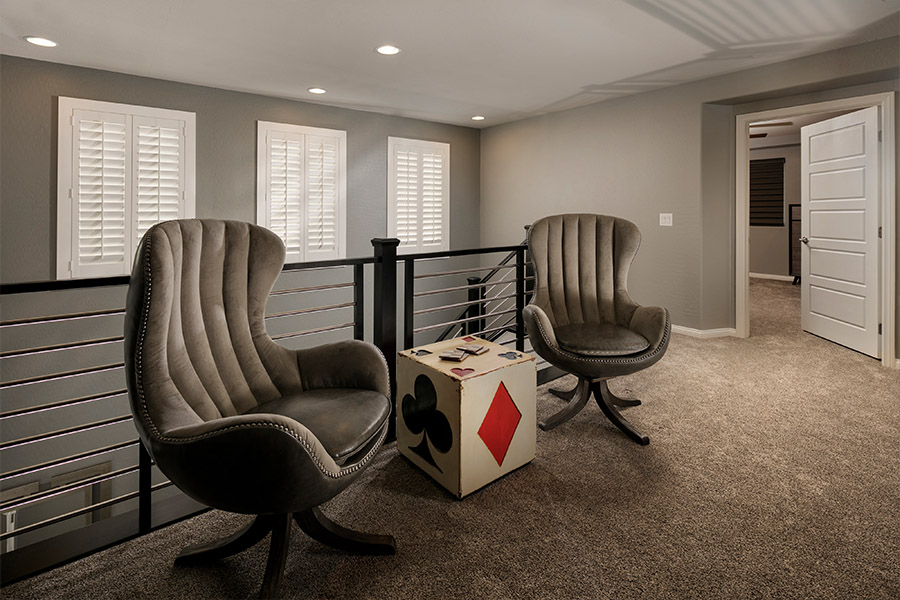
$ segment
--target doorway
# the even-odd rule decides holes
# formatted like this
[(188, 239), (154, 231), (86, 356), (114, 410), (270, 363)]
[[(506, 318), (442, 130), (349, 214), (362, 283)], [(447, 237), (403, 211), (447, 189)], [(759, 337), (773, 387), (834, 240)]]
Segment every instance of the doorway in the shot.
[[(799, 121), (806, 115), (848, 112), (874, 106), (879, 107), (881, 132), (880, 222), (882, 231), (879, 274), (881, 285), (879, 300), (882, 329), (881, 342), (881, 360), (886, 367), (897, 368), (895, 348), (895, 324), (896, 290), (895, 283), (896, 255), (895, 229), (896, 217), (894, 188), (895, 174), (894, 122), (893, 93), (883, 93), (865, 96), (738, 115), (736, 119), (736, 150), (735, 170), (736, 178), (735, 243), (735, 328), (737, 337), (750, 337), (749, 302), (750, 248), (749, 172), (751, 124)], [(764, 131), (759, 127), (754, 127), (755, 132)]]

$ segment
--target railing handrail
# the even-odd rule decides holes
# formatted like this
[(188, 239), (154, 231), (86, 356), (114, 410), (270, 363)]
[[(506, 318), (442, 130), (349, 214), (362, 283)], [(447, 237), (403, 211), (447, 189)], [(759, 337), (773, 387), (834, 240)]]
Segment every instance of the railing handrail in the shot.
[(498, 246), (483, 248), (475, 248), (456, 250), (440, 251), (424, 253), (408, 254), (398, 254), (397, 261), (416, 260), (423, 260), (441, 258), (446, 258), (470, 255), (495, 253), (498, 252), (514, 252), (523, 246), (523, 244), (514, 244), (512, 245)]
[[(127, 285), (130, 281), (130, 275), (106, 277), (34, 281), (7, 283), (0, 283), (0, 295), (13, 295), (13, 294), (82, 289), (97, 287)], [(294, 271), (358, 265), (373, 264), (378, 260), (374, 257), (360, 257), (356, 258), (333, 259), (300, 263), (285, 263), (282, 268), (282, 272), (290, 272)]]
[[(109, 286), (128, 285), (131, 276), (123, 275), (121, 276), (18, 282), (10, 283), (0, 283), (0, 295), (7, 295), (48, 291), (55, 291)], [(285, 263), (281, 270), (287, 272), (301, 270), (358, 265), (373, 264), (379, 261), (376, 256), (334, 259), (297, 263)], [(524, 244), (513, 245), (484, 248), (471, 248), (467, 249), (400, 255), (398, 259), (411, 259), (416, 260), (451, 257), (498, 252), (510, 252), (514, 254), (516, 249)]]
[(9, 295), (13, 294), (76, 289), (110, 286), (127, 285), (130, 280), (130, 276), (115, 276), (111, 277), (53, 280), (9, 283), (0, 284), (0, 295)]

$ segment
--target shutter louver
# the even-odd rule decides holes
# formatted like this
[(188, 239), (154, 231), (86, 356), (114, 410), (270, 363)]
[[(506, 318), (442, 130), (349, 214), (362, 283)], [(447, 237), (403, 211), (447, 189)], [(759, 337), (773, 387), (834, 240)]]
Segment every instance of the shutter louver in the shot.
[(419, 242), (418, 202), (419, 198), (419, 155), (413, 151), (397, 150), (396, 155), (396, 236), (400, 241), (400, 246), (417, 246)]
[(298, 260), (302, 250), (301, 227), (301, 217), (303, 190), (303, 141), (281, 138), (273, 136), (270, 140), (269, 151), (270, 160), (269, 183), (269, 228), (283, 239), (287, 255)]
[(160, 222), (180, 218), (180, 210), (183, 196), (182, 141), (178, 124), (174, 123), (167, 126), (162, 124), (152, 124), (146, 121), (136, 123), (135, 182), (135, 193), (136, 197), (135, 240), (140, 240), (150, 227)]
[(73, 270), (80, 272), (82, 266), (124, 263), (126, 249), (126, 222), (127, 132), (124, 119), (114, 121), (96, 117), (82, 116), (79, 110), (74, 117), (77, 124), (76, 169), (73, 185), (77, 215), (77, 258)]
[(423, 153), (422, 199), (421, 204), (422, 208), (421, 215), (421, 238), (423, 246), (441, 246), (443, 242), (443, 160), (441, 154)]
[(337, 244), (338, 167), (337, 160), (337, 143), (327, 138), (309, 136), (307, 140), (308, 159), (306, 232), (307, 236), (307, 249), (310, 254), (322, 254), (335, 255)]

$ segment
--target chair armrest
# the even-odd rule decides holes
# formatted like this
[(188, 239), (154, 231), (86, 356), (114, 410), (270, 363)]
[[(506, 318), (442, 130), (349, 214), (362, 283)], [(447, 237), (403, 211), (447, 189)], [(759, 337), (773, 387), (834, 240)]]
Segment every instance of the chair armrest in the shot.
[(615, 311), (617, 318), (617, 325), (628, 327), (630, 328), (630, 323), (636, 310), (640, 308), (640, 305), (632, 299), (626, 288), (621, 288), (615, 292)]
[(629, 328), (643, 336), (650, 344), (650, 348), (657, 348), (668, 336), (668, 331), (670, 328), (669, 315), (667, 309), (660, 307), (651, 307), (641, 306), (635, 310), (630, 321)]
[(295, 351), (300, 374), (304, 389), (340, 388), (365, 389), (377, 391), (390, 399), (390, 386), (387, 362), (379, 349), (370, 343), (357, 340), (348, 340)]
[(532, 341), (533, 348), (537, 344), (542, 345), (546, 345), (555, 351), (559, 350), (553, 327), (545, 311), (534, 304), (529, 304), (523, 310), (523, 318), (529, 337)]

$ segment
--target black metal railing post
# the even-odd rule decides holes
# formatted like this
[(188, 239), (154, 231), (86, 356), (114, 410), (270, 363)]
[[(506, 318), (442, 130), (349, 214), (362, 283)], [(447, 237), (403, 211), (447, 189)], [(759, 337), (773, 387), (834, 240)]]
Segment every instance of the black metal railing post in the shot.
[(152, 483), (151, 476), (152, 460), (148, 452), (141, 441), (138, 445), (139, 460), (138, 463), (138, 531), (142, 534), (149, 532), (152, 526)]
[(364, 340), (364, 334), (365, 295), (364, 280), (364, 264), (354, 264), (353, 286), (354, 318), (354, 339), (359, 340)]
[(407, 258), (404, 262), (404, 286), (403, 290), (404, 302), (404, 333), (403, 337), (404, 341), (404, 348), (410, 348), (415, 346), (414, 337), (414, 289), (415, 273), (414, 260)]
[[(485, 289), (483, 285), (479, 286), (482, 282), (481, 277), (475, 276), (467, 277), (467, 284), (474, 287), (469, 287), (468, 292), (468, 298), (469, 304), (466, 317), (471, 318), (479, 317), (485, 315), (485, 307), (484, 303), (485, 295)], [(485, 330), (485, 320), (482, 319), (465, 322), (464, 330), (467, 336)]]
[(396, 326), (397, 306), (397, 250), (400, 240), (395, 238), (375, 238), (371, 240), (373, 245), (375, 258), (374, 271), (373, 310), (374, 314), (373, 329), (373, 342), (382, 352), (387, 362), (389, 373), (390, 397), (392, 412), (387, 440), (396, 440), (395, 409), (394, 397), (396, 389), (397, 330)]
[(524, 343), (525, 333), (523, 313), (525, 305), (525, 247), (516, 248), (516, 267), (515, 265), (516, 279), (516, 349), (519, 351), (524, 351)]
[(525, 275), (528, 279), (525, 285), (525, 304), (530, 303), (534, 292), (535, 281), (534, 278), (534, 268), (528, 247), (528, 243), (531, 225), (532, 224), (528, 224), (524, 226), (526, 233), (526, 237), (523, 243), (525, 247)]

